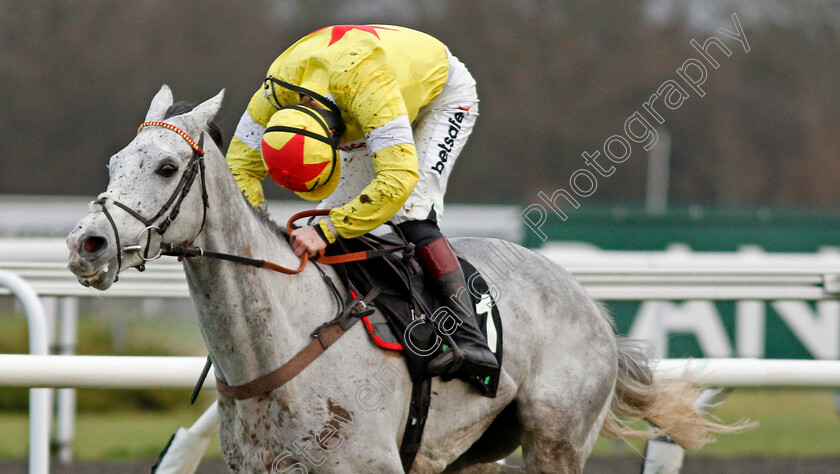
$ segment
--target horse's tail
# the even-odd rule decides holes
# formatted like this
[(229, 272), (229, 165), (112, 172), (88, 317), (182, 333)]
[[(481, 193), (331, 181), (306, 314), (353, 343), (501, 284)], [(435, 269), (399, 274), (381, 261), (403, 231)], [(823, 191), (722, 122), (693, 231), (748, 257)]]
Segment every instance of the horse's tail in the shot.
[(602, 435), (611, 438), (627, 439), (632, 438), (650, 439), (660, 434), (649, 430), (637, 430), (630, 427), (621, 420), (628, 418), (641, 418), (670, 436), (677, 443), (685, 449), (695, 449), (715, 440), (713, 435), (737, 432), (753, 427), (755, 424), (742, 421), (732, 425), (724, 425), (708, 420), (703, 412), (695, 408), (694, 403), (700, 393), (700, 388), (690, 380), (686, 379), (672, 383), (660, 383), (656, 380), (647, 354), (642, 342), (618, 337), (618, 375), (613, 399), (602, 430)]

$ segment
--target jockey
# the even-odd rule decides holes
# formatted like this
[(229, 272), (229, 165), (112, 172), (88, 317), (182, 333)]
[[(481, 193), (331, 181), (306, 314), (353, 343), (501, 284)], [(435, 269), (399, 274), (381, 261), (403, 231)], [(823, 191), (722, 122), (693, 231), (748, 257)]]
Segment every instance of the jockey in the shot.
[[(435, 281), (435, 288), (446, 302), (457, 298), (467, 285), (461, 267), (436, 221), (444, 212), (443, 198), (451, 169), (472, 130), (479, 109), (474, 80), (462, 63), (438, 39), (404, 27), (377, 25), (338, 25), (320, 29), (294, 43), (271, 64), (263, 87), (254, 94), (240, 120), (226, 158), (237, 183), (253, 206), (262, 207), (264, 200), (261, 182), (267, 175), (305, 199), (321, 201), (319, 208), (330, 209), (329, 216), (312, 225), (294, 230), (289, 238), (296, 255), (315, 254), (340, 237), (349, 239), (365, 234), (387, 222), (395, 223), (414, 247), (426, 275)], [(452, 336), (464, 359), (450, 349), (429, 362), (430, 374), (489, 375), (499, 366), (479, 328), (471, 304), (446, 305), (461, 323)]]

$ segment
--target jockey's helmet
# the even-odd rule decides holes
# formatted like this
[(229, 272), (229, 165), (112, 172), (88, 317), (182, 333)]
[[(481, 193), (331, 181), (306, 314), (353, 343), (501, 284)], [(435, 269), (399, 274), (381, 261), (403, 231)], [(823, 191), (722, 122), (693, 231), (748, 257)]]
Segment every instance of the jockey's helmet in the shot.
[(338, 158), (337, 144), (331, 133), (330, 112), (320, 109), (295, 105), (279, 109), (270, 119), (262, 139), (261, 152), (269, 175), (280, 185), (295, 192), (304, 199), (315, 201), (324, 199), (336, 189), (340, 174), (340, 162)]

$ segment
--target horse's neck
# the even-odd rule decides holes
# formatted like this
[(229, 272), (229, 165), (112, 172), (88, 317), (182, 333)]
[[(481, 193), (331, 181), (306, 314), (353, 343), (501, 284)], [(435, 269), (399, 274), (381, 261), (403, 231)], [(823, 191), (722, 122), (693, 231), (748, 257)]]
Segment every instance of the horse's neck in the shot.
[[(331, 318), (336, 312), (335, 304), (320, 276), (311, 266), (298, 275), (285, 275), (247, 265), (206, 258), (185, 259), (185, 268), (203, 336), (216, 368), (229, 384), (238, 385), (248, 382), (277, 368), (290, 358), (309, 341), (309, 334), (318, 324)], [(249, 209), (220, 154), (214, 150), (207, 158), (207, 187), (210, 198), (205, 229), (195, 244), (207, 250), (272, 261), (295, 269), (300, 263), (287, 243), (270, 230), (259, 216)]]

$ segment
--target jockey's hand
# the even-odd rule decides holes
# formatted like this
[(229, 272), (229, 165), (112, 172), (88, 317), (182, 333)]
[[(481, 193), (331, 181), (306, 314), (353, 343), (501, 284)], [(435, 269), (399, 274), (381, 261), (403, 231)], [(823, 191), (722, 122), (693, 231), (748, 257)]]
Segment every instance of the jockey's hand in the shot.
[(290, 242), (293, 250), (298, 257), (302, 257), (305, 253), (311, 257), (314, 256), (319, 252), (325, 249), (327, 245), (315, 229), (311, 225), (293, 230), (290, 234)]

